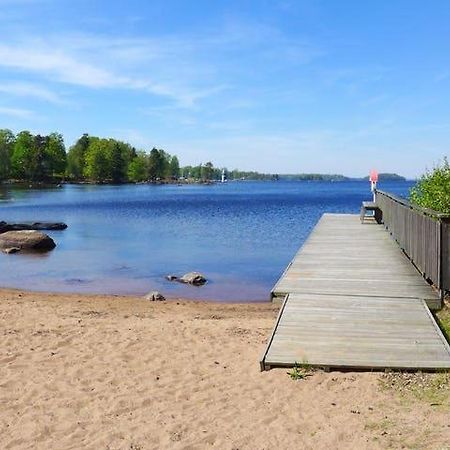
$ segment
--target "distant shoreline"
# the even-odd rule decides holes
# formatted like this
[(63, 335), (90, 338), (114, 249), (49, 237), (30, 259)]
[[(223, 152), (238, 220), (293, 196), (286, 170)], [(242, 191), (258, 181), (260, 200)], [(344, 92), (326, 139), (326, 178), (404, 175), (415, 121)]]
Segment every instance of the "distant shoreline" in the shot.
[[(124, 182), (79, 180), (41, 181), (9, 180), (0, 182), (0, 186), (37, 187), (48, 187), (53, 186), (60, 187), (64, 185), (126, 185), (210, 185), (240, 182), (268, 182), (291, 181), (320, 182), (334, 182), (363, 181), (369, 181), (368, 177), (359, 178), (357, 177), (348, 177), (341, 175), (315, 174), (286, 174), (282, 175), (277, 175), (277, 179), (257, 179), (247, 178), (226, 180), (223, 182), (217, 179), (211, 180), (189, 179), (166, 179), (137, 182), (124, 181)], [(408, 179), (396, 174), (380, 174), (378, 182), (415, 182), (415, 179)]]

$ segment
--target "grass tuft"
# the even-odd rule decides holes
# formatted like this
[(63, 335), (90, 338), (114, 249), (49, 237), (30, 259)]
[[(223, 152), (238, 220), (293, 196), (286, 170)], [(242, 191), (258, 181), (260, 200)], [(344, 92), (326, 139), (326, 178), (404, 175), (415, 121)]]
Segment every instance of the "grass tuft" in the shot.
[(310, 364), (306, 362), (301, 363), (295, 362), (293, 367), (291, 371), (287, 372), (287, 373), (293, 381), (294, 380), (302, 380), (306, 378), (307, 377), (312, 375), (312, 368)]

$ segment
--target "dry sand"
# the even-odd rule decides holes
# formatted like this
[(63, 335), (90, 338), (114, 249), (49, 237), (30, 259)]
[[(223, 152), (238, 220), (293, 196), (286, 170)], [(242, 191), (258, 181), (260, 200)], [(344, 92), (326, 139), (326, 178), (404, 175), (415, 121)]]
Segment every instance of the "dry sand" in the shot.
[(422, 377), (390, 378), (379, 373), (331, 372), (315, 372), (304, 380), (293, 381), (282, 368), (260, 373), (258, 361), (277, 315), (277, 308), (269, 304), (228, 305), (215, 303), (179, 302), (152, 303), (142, 299), (104, 296), (58, 295), (2, 290), (0, 294), (1, 329), (0, 382), (0, 449), (202, 449), (212, 447), (222, 449), (281, 449), (450, 448), (450, 413), (447, 377), (439, 386), (436, 380), (442, 380), (443, 374)]

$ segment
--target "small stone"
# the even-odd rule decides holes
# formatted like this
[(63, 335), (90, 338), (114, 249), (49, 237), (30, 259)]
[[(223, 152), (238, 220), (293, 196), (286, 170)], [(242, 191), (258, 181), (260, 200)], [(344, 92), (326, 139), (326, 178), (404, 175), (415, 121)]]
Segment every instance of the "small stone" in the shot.
[(174, 275), (168, 275), (167, 274), (166, 279), (170, 281), (174, 281), (177, 280), (178, 277)]
[(153, 292), (149, 292), (145, 297), (147, 300), (154, 301), (164, 301), (166, 300), (164, 296), (160, 293), (157, 291), (151, 291)]

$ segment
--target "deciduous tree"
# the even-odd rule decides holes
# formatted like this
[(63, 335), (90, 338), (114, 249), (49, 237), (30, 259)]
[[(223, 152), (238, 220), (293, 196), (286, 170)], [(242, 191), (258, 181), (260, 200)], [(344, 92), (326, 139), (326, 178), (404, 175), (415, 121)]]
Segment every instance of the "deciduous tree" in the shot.
[(21, 131), (17, 136), (14, 144), (11, 159), (12, 174), (16, 179), (31, 180), (33, 169), (33, 135), (28, 131)]
[(14, 134), (10, 130), (6, 129), (1, 129), (0, 132), (0, 181), (6, 180), (10, 177), (11, 173), (11, 158), (14, 146), (15, 138)]
[(90, 141), (90, 136), (87, 134), (83, 134), (77, 141), (69, 150), (67, 157), (67, 172), (70, 177), (77, 179), (81, 179), (84, 175), (85, 157)]

